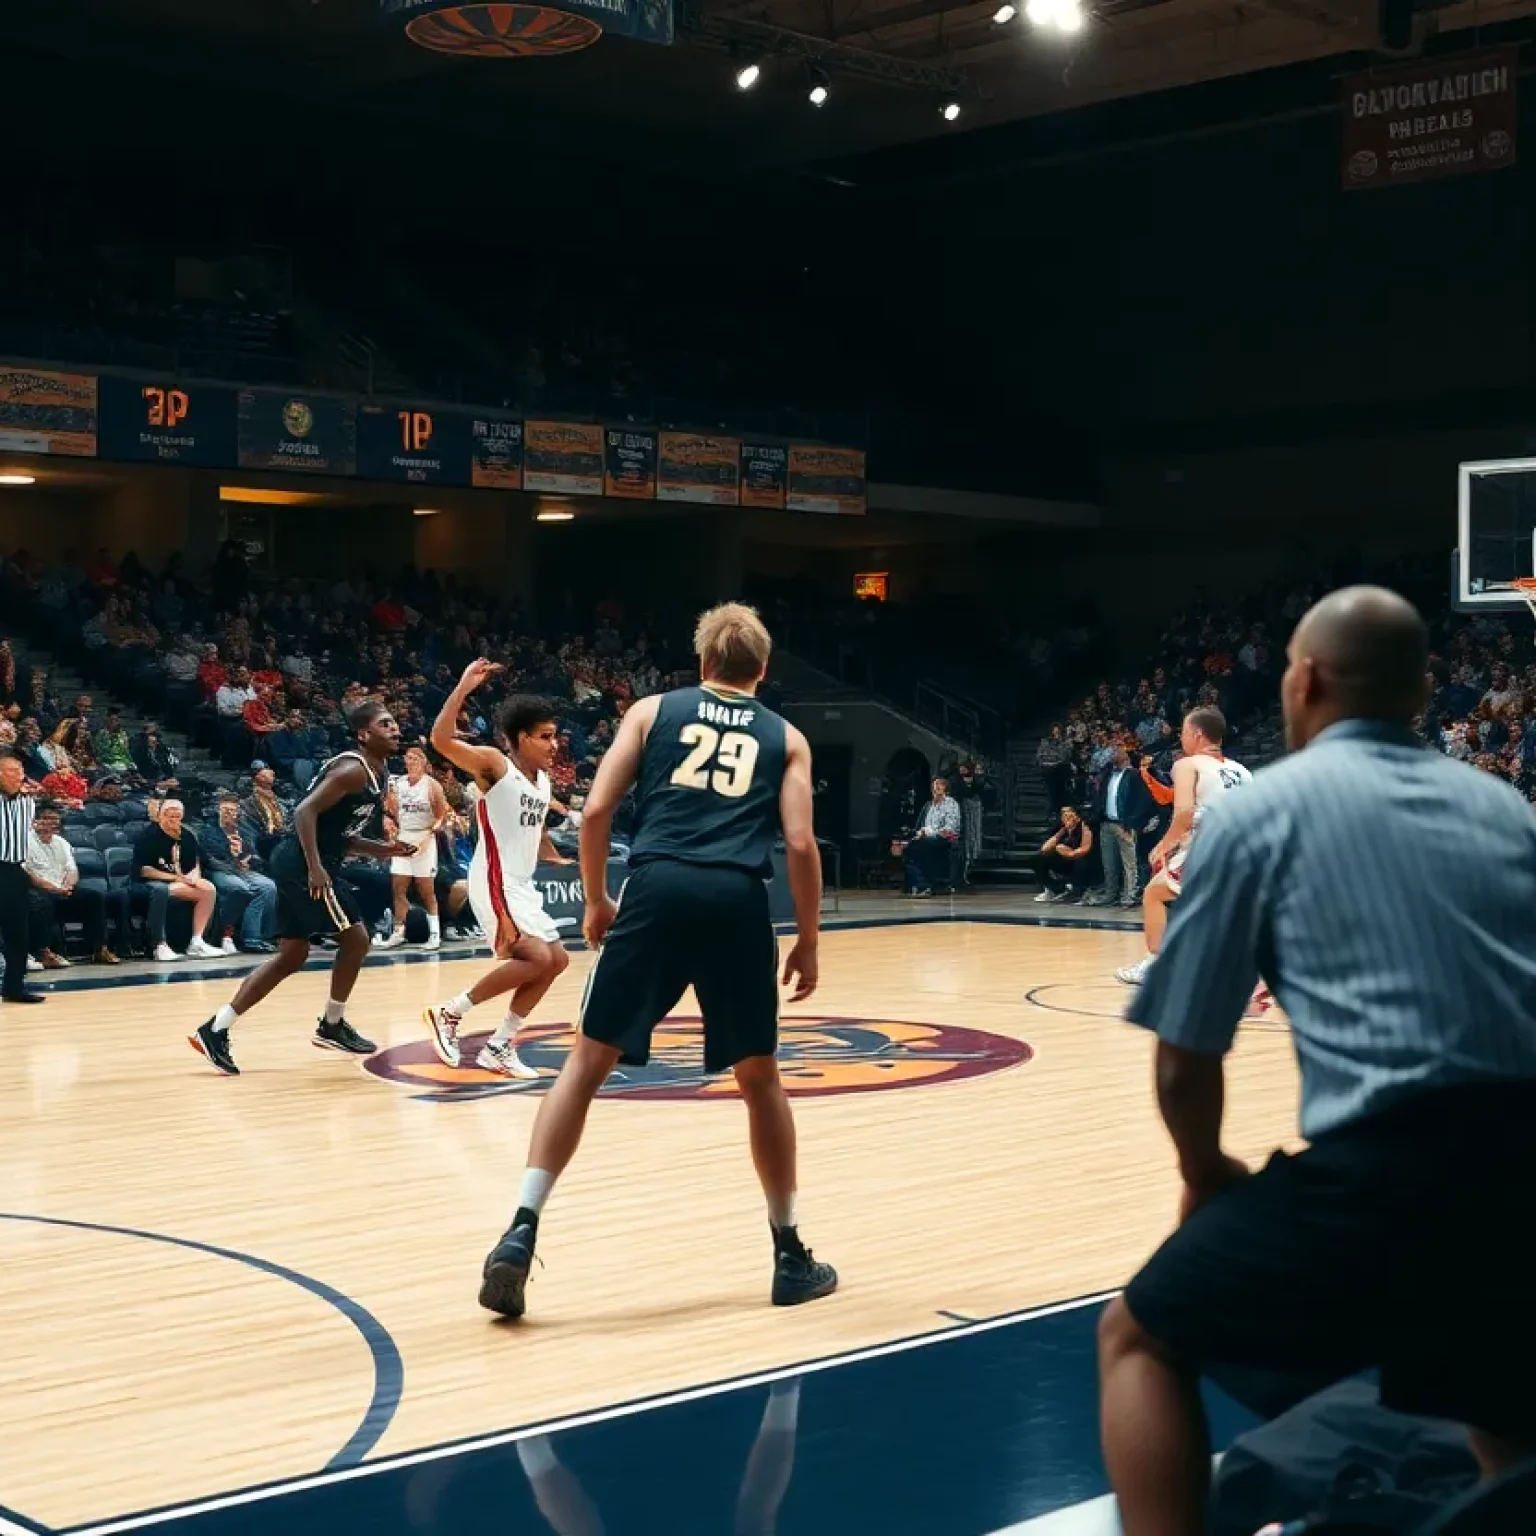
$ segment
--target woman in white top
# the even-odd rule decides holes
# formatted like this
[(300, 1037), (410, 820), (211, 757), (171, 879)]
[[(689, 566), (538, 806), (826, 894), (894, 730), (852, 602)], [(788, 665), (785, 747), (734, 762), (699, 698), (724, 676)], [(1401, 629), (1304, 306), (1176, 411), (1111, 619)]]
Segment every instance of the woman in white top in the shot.
[(515, 1041), (529, 1014), (570, 963), (533, 877), (539, 862), (570, 863), (553, 849), (544, 826), (552, 794), (549, 775), (559, 746), (554, 704), (547, 700), (516, 694), (502, 708), (498, 723), (507, 751), (459, 739), (454, 726), (469, 696), (501, 667), (482, 659), (471, 663), (434, 723), (430, 741), (437, 752), (461, 769), (480, 792), (475, 808), (477, 841), (469, 878), (470, 897), (478, 921), (491, 938), (499, 964), (469, 990), (424, 1013), (436, 1052), (449, 1067), (460, 1065), (459, 1030), (473, 1006), (511, 991), (506, 1017), (476, 1058), (476, 1067), (504, 1076), (531, 1079), (540, 1075), (519, 1058)]
[(393, 891), (393, 930), (387, 938), (373, 940), (376, 948), (395, 948), (405, 943), (405, 925), (410, 887), (413, 881), (428, 918), (427, 950), (437, 950), (442, 940), (435, 884), (437, 869), (437, 834), (447, 821), (449, 808), (442, 788), (428, 772), (428, 761), (424, 749), (414, 746), (403, 754), (407, 773), (390, 779), (385, 802), (385, 814), (396, 823), (398, 840), (416, 848), (412, 857), (394, 857), (390, 862)]

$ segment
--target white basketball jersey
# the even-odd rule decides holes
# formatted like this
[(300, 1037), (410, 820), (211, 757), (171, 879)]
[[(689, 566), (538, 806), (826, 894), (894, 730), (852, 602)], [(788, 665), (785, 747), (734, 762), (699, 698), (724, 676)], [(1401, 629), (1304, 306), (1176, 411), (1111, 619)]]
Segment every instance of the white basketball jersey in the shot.
[(509, 756), (505, 775), (480, 797), (476, 807), (478, 838), (474, 858), (487, 864), (487, 875), (494, 879), (498, 874), (502, 883), (531, 881), (536, 868), (552, 791), (548, 775), (541, 770), (535, 783), (529, 782)]
[(395, 797), (397, 810), (397, 825), (401, 834), (420, 834), (431, 828), (436, 819), (432, 806), (430, 791), (430, 779), (425, 775), (413, 786), (406, 775), (394, 778), (391, 786)]
[(1251, 783), (1252, 775), (1244, 765), (1233, 760), (1200, 752), (1192, 758), (1196, 768), (1194, 827), (1200, 824), (1204, 807), (1221, 794)]

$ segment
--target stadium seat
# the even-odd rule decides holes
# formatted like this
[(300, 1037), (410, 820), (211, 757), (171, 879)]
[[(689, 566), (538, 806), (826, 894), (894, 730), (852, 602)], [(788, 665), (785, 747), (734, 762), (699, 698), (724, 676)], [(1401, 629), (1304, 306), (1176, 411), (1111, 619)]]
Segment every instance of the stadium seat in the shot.
[(125, 846), (111, 846), (102, 851), (107, 878), (114, 887), (125, 886), (130, 882), (132, 871), (132, 850)]
[(94, 848), (84, 847), (75, 850), (75, 859), (80, 879), (108, 879), (106, 860), (102, 852)]

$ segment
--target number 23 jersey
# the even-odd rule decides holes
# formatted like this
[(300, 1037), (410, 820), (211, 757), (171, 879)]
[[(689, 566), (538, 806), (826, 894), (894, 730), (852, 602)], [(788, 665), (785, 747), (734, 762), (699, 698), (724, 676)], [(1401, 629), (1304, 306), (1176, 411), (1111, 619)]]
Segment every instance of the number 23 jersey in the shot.
[(629, 861), (632, 868), (656, 859), (740, 869), (766, 879), (771, 875), (771, 852), (781, 829), (779, 799), (786, 761), (786, 722), (752, 697), (716, 684), (673, 691), (663, 695), (644, 746), (636, 790), (636, 824)]

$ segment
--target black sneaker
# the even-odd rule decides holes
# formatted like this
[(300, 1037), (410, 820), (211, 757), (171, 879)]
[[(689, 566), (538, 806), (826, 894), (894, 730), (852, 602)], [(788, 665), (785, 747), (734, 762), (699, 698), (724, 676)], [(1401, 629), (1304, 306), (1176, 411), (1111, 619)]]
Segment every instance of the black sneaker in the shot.
[(509, 1228), (485, 1260), (478, 1300), (483, 1308), (513, 1319), (521, 1318), (526, 1310), (524, 1294), (534, 1253), (535, 1230), (527, 1223)]
[(239, 1069), (233, 1058), (230, 1047), (229, 1033), (215, 1030), (211, 1018), (188, 1038), (189, 1044), (211, 1064), (215, 1070), (225, 1075), (239, 1075)]
[(776, 1252), (771, 1298), (774, 1306), (798, 1305), (835, 1292), (838, 1282), (837, 1273), (831, 1265), (815, 1260), (810, 1250), (796, 1243), (793, 1247), (783, 1246)]
[(358, 1034), (345, 1020), (330, 1024), (322, 1018), (317, 1021), (317, 1027), (311, 1041), (317, 1047), (335, 1050), (354, 1055), (371, 1055), (378, 1049), (374, 1043)]

